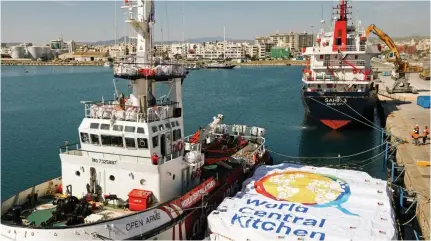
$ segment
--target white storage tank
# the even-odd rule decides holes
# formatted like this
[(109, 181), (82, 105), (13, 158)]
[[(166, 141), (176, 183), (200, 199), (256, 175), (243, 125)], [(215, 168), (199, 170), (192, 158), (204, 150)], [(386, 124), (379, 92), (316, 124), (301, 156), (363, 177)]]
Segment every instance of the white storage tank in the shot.
[(34, 60), (41, 58), (51, 59), (51, 51), (50, 47), (46, 46), (29, 46), (31, 47), (27, 47), (28, 55), (29, 55), (28, 57)]
[(28, 57), (35, 60), (36, 59), (40, 58), (42, 54), (40, 47), (36, 46), (29, 46), (28, 48), (27, 46)]
[(25, 47), (21, 46), (15, 46), (11, 48), (11, 58), (14, 59), (21, 59), (25, 57)]

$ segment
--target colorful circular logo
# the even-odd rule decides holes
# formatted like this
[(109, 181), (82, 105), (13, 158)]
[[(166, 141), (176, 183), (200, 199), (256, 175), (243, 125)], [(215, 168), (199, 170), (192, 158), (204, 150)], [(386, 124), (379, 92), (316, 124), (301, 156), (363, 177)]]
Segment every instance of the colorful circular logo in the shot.
[(350, 188), (347, 182), (339, 178), (330, 175), (299, 171), (288, 171), (286, 172), (270, 174), (255, 182), (255, 188), (258, 193), (274, 200), (301, 203), (301, 204), (316, 207), (332, 207), (334, 206), (343, 212), (350, 215), (356, 215), (341, 207), (341, 204), (347, 201), (350, 195)]

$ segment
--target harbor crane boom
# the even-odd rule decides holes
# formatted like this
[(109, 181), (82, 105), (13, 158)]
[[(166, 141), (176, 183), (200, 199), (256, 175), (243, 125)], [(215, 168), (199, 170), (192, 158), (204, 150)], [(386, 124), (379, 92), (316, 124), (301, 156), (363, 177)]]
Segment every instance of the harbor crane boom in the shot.
[(407, 70), (408, 63), (402, 60), (401, 56), (393, 40), (385, 33), (380, 29), (373, 24), (371, 24), (366, 28), (365, 33), (365, 35), (368, 39), (368, 37), (371, 32), (378, 36), (389, 48), (394, 54), (396, 59), (395, 60), (395, 70), (398, 76), (398, 78), (405, 78), (405, 74)]
[(395, 82), (391, 89), (386, 87), (388, 94), (397, 93), (395, 92), (401, 93), (408, 92), (417, 93), (417, 90), (411, 86), (408, 82), (406, 78), (406, 74), (409, 64), (401, 58), (401, 56), (393, 40), (385, 33), (380, 29), (373, 24), (371, 24), (366, 28), (365, 32), (365, 36), (367, 39), (371, 32), (378, 36), (389, 48), (393, 52), (395, 56), (394, 70), (392, 76)]

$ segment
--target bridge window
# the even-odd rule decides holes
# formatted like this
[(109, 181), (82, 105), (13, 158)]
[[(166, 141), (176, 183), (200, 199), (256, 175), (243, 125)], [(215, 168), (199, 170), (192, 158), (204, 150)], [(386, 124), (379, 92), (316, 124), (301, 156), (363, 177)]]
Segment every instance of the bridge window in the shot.
[(122, 131), (123, 130), (123, 126), (121, 125), (114, 125), (113, 128), (114, 131)]
[(143, 149), (147, 149), (148, 147), (148, 143), (147, 138), (140, 138), (136, 139), (138, 140), (138, 148)]
[(167, 129), (170, 129), (171, 127), (170, 123), (166, 123), (165, 126)]
[(156, 126), (152, 126), (152, 132), (155, 133), (158, 131), (157, 127)]
[(180, 125), (178, 121), (176, 121), (176, 126), (180, 126)]
[(173, 133), (173, 141), (175, 141), (179, 139), (181, 139), (181, 129), (176, 129), (178, 130), (174, 130)]
[(110, 125), (108, 124), (101, 124), (101, 125), (100, 129), (105, 130), (109, 130), (110, 129)]
[(158, 142), (159, 138), (158, 136), (154, 136), (152, 139), (153, 148), (156, 148), (158, 146)]
[(135, 139), (133, 138), (125, 138), (125, 143), (127, 148), (136, 148), (136, 146)]
[(138, 127), (137, 132), (138, 133), (145, 134), (144, 128), (142, 127)]
[(87, 133), (80, 133), (81, 139), (82, 142), (85, 143), (90, 143), (89, 136), (89, 134)]
[(159, 130), (162, 131), (163, 129), (163, 125), (159, 125)]
[(90, 123), (90, 128), (93, 129), (98, 129), (99, 127), (99, 123)]
[(102, 145), (113, 146), (119, 147), (123, 147), (123, 140), (121, 136), (115, 136), (101, 135), (102, 143)]
[(100, 145), (100, 140), (99, 136), (95, 134), (91, 134), (90, 136), (92, 144), (95, 144)]
[(173, 127), (177, 126), (175, 124), (175, 122), (171, 122), (171, 126)]
[(135, 127), (133, 126), (125, 126), (124, 130), (126, 131), (124, 132), (135, 132)]

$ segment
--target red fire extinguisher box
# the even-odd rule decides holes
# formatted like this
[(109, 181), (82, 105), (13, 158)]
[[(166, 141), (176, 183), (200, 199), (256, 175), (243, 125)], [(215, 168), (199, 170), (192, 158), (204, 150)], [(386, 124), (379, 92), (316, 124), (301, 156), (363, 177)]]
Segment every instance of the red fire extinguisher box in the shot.
[(138, 189), (133, 189), (129, 194), (129, 210), (134, 211), (140, 211), (144, 210), (148, 208), (151, 202), (152, 192), (150, 191)]

